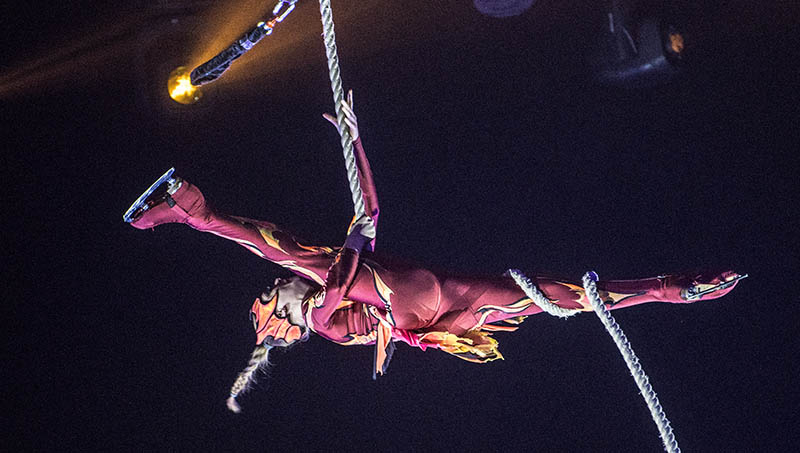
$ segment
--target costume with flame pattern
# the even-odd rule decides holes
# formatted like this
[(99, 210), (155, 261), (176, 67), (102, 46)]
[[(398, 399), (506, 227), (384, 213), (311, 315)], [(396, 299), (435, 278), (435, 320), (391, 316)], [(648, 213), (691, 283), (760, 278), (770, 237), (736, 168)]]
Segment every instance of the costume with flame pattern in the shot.
[[(272, 223), (222, 214), (210, 209), (199, 189), (183, 179), (180, 187), (171, 197), (171, 202), (156, 204), (133, 222), (132, 226), (143, 229), (170, 222), (185, 223), (197, 230), (208, 232), (236, 242), (260, 257), (271, 261), (316, 284), (317, 290), (302, 303), (306, 327), (327, 339), (343, 345), (377, 345), (377, 350), (373, 373), (384, 373), (396, 341), (424, 349), (437, 348), (468, 361), (486, 362), (502, 358), (492, 334), (498, 331), (515, 331), (526, 316), (542, 312), (511, 279), (503, 276), (472, 278), (433, 272), (424, 268), (373, 256), (375, 239), (357, 238), (358, 231), (348, 235), (349, 246), (339, 248), (308, 245)], [(680, 291), (693, 285), (712, 285), (729, 281), (738, 275), (733, 272), (684, 275), (672, 275), (640, 280), (598, 281), (597, 286), (603, 299), (612, 310), (648, 302), (688, 303)], [(290, 344), (306, 336), (301, 328), (276, 315), (277, 292), (270, 300), (255, 300), (251, 312), (259, 345), (263, 342), (278, 346)], [(590, 311), (591, 307), (580, 285), (549, 277), (533, 277), (533, 281), (550, 301), (562, 307)], [(364, 149), (359, 138), (354, 145), (366, 212), (376, 228), (379, 214), (377, 194)], [(735, 287), (735, 283), (699, 298), (705, 300), (720, 297)]]

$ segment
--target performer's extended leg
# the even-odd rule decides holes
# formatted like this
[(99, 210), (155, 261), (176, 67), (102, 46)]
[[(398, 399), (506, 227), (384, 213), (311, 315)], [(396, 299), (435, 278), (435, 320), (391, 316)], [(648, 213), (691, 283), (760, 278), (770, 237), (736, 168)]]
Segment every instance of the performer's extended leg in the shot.
[(333, 253), (329, 248), (302, 245), (290, 234), (277, 228), (272, 223), (218, 213), (209, 208), (201, 191), (186, 180), (178, 180), (180, 185), (173, 193), (163, 193), (148, 201), (149, 208), (134, 217), (131, 225), (139, 229), (146, 229), (167, 223), (184, 223), (197, 230), (211, 233), (236, 242), (258, 256), (290, 269), (301, 276), (322, 284), (332, 259)]
[[(609, 309), (623, 308), (649, 302), (686, 303), (719, 298), (731, 291), (739, 274), (729, 271), (720, 273), (670, 275), (647, 279), (598, 281), (597, 286), (600, 297)], [(539, 313), (543, 311), (528, 298), (511, 278), (492, 280), (450, 280), (443, 288), (443, 297), (458, 306), (470, 306), (475, 316), (476, 324), (472, 328), (486, 324)], [(533, 277), (532, 280), (543, 294), (553, 303), (561, 307), (583, 311), (592, 311), (591, 304), (582, 285), (551, 278)], [(729, 281), (733, 282), (730, 286), (708, 293), (697, 299), (692, 299), (688, 297), (692, 289), (705, 290)]]
[[(610, 309), (623, 308), (651, 301), (675, 303), (691, 303), (701, 300), (717, 299), (732, 291), (740, 276), (735, 272), (731, 271), (682, 274), (672, 274), (655, 278), (634, 280), (623, 280), (599, 281), (597, 285), (600, 297)], [(706, 290), (713, 290), (701, 297), (697, 298), (691, 298), (691, 294)], [(729, 287), (719, 287), (726, 282), (732, 282)]]

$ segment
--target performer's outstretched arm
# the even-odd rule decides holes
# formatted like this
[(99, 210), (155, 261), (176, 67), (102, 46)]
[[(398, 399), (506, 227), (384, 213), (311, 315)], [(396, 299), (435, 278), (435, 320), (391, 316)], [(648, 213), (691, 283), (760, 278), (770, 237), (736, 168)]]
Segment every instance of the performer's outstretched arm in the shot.
[[(342, 100), (342, 109), (345, 115), (344, 119), (349, 128), (350, 134), (353, 140), (354, 151), (365, 210), (366, 215), (372, 219), (374, 227), (377, 228), (379, 210), (378, 197), (370, 165), (363, 147), (358, 127), (357, 118), (354, 112), (353, 105), (353, 93), (350, 89), (347, 101)], [(323, 114), (323, 117), (333, 124), (339, 130), (337, 119), (331, 114)], [(375, 241), (374, 238), (368, 245), (368, 250), (374, 251)], [(350, 228), (358, 219), (354, 218)]]
[[(377, 192), (374, 182), (369, 162), (366, 156), (360, 137), (354, 143), (354, 148), (359, 174), (366, 215), (371, 218), (376, 229), (379, 215), (379, 208)], [(374, 251), (375, 243), (375, 238), (368, 245), (370, 251)], [(354, 218), (354, 222), (358, 220)]]

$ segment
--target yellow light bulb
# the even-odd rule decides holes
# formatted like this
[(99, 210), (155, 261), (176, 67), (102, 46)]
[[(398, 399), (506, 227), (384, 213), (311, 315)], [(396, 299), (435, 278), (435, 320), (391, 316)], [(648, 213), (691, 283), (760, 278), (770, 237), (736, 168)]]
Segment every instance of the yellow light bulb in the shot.
[(184, 66), (180, 66), (171, 72), (168, 80), (167, 87), (170, 97), (175, 101), (182, 104), (192, 104), (196, 102), (202, 97), (202, 93), (199, 89), (191, 84), (190, 79), (190, 71)]

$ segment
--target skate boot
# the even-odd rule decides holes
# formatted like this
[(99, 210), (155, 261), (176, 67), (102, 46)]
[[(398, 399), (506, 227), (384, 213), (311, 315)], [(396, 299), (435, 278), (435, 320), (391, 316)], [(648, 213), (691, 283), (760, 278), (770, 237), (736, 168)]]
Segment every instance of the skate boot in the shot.
[(205, 208), (205, 201), (203, 196), (196, 187), (174, 175), (174, 168), (171, 168), (153, 183), (131, 206), (123, 216), (123, 220), (138, 229), (152, 228), (163, 223), (170, 223), (185, 222), (192, 214)]
[(612, 308), (622, 308), (655, 301), (673, 303), (690, 303), (702, 300), (709, 300), (719, 298), (731, 291), (738, 281), (748, 276), (731, 271), (721, 273), (709, 272), (697, 274), (671, 274), (647, 279), (599, 281), (597, 285), (602, 299)]
[(726, 271), (721, 273), (708, 272), (699, 274), (693, 277), (685, 275), (673, 275), (664, 277), (664, 297), (669, 300), (675, 302), (690, 303), (701, 300), (709, 300), (716, 299), (723, 296), (732, 291), (739, 281), (747, 277), (747, 274), (741, 274), (731, 271)]

